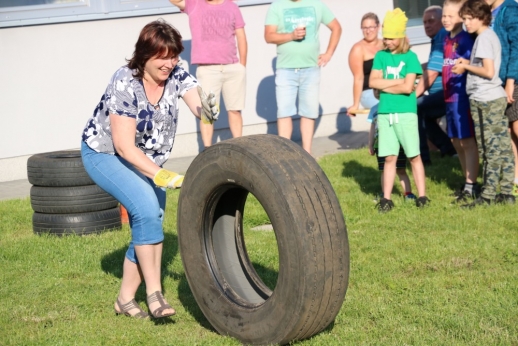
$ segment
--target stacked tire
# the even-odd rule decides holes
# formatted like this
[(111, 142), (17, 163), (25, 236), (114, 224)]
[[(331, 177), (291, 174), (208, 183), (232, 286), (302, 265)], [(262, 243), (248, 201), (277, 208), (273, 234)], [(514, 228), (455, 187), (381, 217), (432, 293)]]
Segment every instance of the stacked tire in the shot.
[(72, 234), (83, 235), (98, 233), (109, 230), (121, 228), (121, 218), (117, 200), (103, 190), (92, 181), (83, 167), (80, 150), (66, 150), (37, 154), (30, 157), (27, 163), (28, 180), (33, 185), (30, 192), (31, 206), (34, 211), (33, 218), (33, 231), (37, 234), (47, 233), (59, 236)]

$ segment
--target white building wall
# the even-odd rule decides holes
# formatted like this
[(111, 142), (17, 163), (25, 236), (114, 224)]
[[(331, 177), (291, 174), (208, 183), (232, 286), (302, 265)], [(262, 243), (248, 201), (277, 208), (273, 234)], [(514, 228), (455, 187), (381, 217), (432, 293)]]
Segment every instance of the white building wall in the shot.
[[(26, 178), (26, 161), (30, 155), (43, 152), (79, 148), (82, 128), (98, 102), (113, 72), (130, 57), (142, 26), (161, 16), (179, 29), (185, 41), (186, 50), (181, 55), (188, 65), (190, 58), (190, 33), (187, 14), (176, 13), (167, 15), (10, 28), (0, 29), (0, 108), (2, 112), (2, 133), (0, 137), (0, 182)], [(360, 19), (365, 12), (372, 11), (377, 13), (382, 21), (386, 11), (392, 8), (392, 0), (325, 0), (343, 27), (342, 38), (333, 59), (322, 71), (320, 99), (322, 115), (317, 123), (316, 136), (330, 135), (337, 132), (358, 131), (368, 130), (364, 116), (351, 119), (342, 114), (352, 102), (352, 76), (349, 70), (347, 60), (350, 47), (361, 38)], [(245, 28), (248, 40), (247, 91), (246, 107), (243, 112), (244, 122), (244, 134), (263, 133), (276, 133), (275, 118), (274, 72), (272, 64), (276, 54), (275, 47), (264, 42), (264, 20), (269, 5), (240, 7), (246, 23)], [(181, 107), (179, 125), (172, 157), (195, 156), (201, 148), (198, 123), (186, 107)], [(223, 112), (216, 125), (218, 140), (230, 138), (226, 116)], [(321, 52), (325, 51), (329, 36), (329, 29), (321, 27)], [(426, 60), (428, 45), (414, 47), (422, 61)], [(195, 74), (195, 68), (190, 68), (191, 73)]]

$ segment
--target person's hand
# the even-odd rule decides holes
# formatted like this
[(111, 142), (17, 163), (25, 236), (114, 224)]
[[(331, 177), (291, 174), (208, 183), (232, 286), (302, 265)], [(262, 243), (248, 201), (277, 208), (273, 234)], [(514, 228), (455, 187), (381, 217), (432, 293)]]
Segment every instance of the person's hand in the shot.
[(380, 90), (378, 89), (373, 89), (373, 93), (375, 98), (379, 100), (380, 98)]
[(165, 187), (173, 189), (179, 188), (183, 185), (184, 176), (179, 174), (162, 168), (154, 175), (153, 181), (157, 187)]
[(452, 72), (456, 74), (463, 74), (465, 71), (465, 69), (463, 65), (461, 64), (457, 64), (452, 67)]
[(355, 105), (350, 106), (347, 110), (347, 113), (345, 113), (349, 116), (353, 116), (352, 117), (356, 116), (355, 111), (358, 110), (359, 106), (355, 104)]
[(331, 54), (324, 53), (326, 54), (320, 54), (318, 57), (318, 66), (320, 67), (324, 67), (331, 59)]
[(375, 153), (372, 143), (369, 143), (369, 152), (372, 157)]
[(514, 90), (515, 86), (514, 84), (514, 80), (508, 80), (506, 83), (505, 87), (505, 91), (507, 95), (507, 102), (510, 104), (515, 102), (514, 95)]
[(218, 120), (219, 115), (220, 111), (219, 104), (218, 104), (214, 93), (210, 92), (208, 97), (200, 86), (196, 87), (202, 104), (202, 108), (201, 121), (205, 124), (213, 124), (213, 122)]
[(462, 58), (458, 58), (457, 60), (456, 58), (455, 64), (452, 68), (452, 72), (456, 74), (463, 74), (465, 71), (464, 65), (465, 65), (469, 64), (469, 60)]
[(294, 41), (298, 41), (303, 39), (305, 37), (306, 33), (306, 28), (301, 26), (297, 26), (292, 33), (292, 38)]
[(469, 63), (470, 63), (468, 59), (462, 58), (457, 58), (455, 62), (456, 65), (466, 64), (469, 65)]

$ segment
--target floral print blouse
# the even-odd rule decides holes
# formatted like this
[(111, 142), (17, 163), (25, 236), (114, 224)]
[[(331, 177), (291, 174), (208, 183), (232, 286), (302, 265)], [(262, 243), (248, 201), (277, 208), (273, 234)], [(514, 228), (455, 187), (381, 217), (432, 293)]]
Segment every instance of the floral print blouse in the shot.
[(135, 139), (135, 145), (147, 155), (153, 161), (161, 167), (167, 160), (173, 147), (177, 124), (179, 109), (178, 100), (189, 90), (199, 85), (197, 80), (180, 66), (174, 68), (165, 83), (163, 94), (157, 105), (151, 104), (147, 99), (141, 79), (133, 77), (134, 71), (125, 66), (117, 70), (113, 76), (105, 92), (84, 129), (82, 139), (89, 147), (98, 152), (112, 154), (116, 154), (113, 143), (109, 115), (112, 114), (134, 118), (137, 124)]

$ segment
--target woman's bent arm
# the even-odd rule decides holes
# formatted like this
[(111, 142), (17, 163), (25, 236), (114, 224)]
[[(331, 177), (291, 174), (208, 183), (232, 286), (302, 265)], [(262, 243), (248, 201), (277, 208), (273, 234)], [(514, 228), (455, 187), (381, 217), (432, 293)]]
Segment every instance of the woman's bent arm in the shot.
[(135, 144), (136, 124), (136, 119), (124, 116), (120, 116), (115, 114), (110, 114), (110, 122), (114, 147), (116, 151), (119, 155), (130, 163), (139, 171), (147, 177), (153, 178), (160, 168), (160, 167), (147, 157)]

